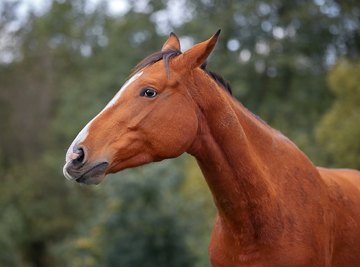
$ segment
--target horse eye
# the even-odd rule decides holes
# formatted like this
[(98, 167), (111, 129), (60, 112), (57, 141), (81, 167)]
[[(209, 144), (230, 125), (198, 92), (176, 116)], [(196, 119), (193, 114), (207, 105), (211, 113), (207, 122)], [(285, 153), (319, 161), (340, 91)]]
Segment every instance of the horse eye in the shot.
[(151, 88), (145, 88), (141, 91), (140, 96), (149, 97), (147, 98), (152, 98), (156, 96), (157, 94), (156, 90), (155, 90)]

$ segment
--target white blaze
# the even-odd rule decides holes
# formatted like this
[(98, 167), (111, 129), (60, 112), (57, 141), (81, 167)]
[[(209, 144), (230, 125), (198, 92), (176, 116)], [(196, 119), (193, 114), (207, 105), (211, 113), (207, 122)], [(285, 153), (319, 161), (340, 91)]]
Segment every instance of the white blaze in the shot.
[(113, 98), (98, 115), (97, 115), (89, 122), (86, 125), (79, 133), (73, 141), (67, 151), (65, 161), (67, 161), (71, 160), (69, 156), (73, 153), (73, 149), (75, 145), (85, 140), (88, 134), (88, 130), (92, 122), (106, 110), (116, 104), (116, 103), (120, 98), (125, 91), (129, 86), (132, 83), (137, 79), (143, 74), (143, 71), (141, 71), (132, 76), (121, 88)]

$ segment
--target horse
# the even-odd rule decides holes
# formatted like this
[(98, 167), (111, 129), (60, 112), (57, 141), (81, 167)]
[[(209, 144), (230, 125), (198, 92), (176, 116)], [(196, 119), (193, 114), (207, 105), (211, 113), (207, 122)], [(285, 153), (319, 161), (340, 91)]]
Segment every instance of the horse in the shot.
[(172, 32), (160, 51), (149, 56), (137, 65), (130, 78), (103, 110), (82, 129), (68, 149), (63, 170), (65, 177), (70, 180), (85, 184), (99, 184), (107, 174), (149, 163), (177, 157), (185, 152), (195, 157), (214, 199), (217, 212), (208, 251), (212, 267), (266, 266), (271, 267), (329, 267), (360, 267), (360, 171), (347, 169), (331, 169), (316, 167), (293, 142), (258, 118), (232, 96), (228, 85), (220, 76), (208, 70), (205, 65), (218, 40), (220, 30), (210, 38), (193, 46), (182, 54), (178, 37)]

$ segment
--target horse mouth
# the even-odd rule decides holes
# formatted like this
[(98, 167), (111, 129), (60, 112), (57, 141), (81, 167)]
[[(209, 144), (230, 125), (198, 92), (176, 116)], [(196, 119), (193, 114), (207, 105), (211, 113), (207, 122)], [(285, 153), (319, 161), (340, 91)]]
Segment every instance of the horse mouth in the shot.
[(81, 175), (81, 176), (75, 179), (76, 182), (84, 184), (99, 184), (104, 178), (106, 174), (105, 172), (109, 164), (107, 163), (109, 162), (102, 162), (92, 167)]

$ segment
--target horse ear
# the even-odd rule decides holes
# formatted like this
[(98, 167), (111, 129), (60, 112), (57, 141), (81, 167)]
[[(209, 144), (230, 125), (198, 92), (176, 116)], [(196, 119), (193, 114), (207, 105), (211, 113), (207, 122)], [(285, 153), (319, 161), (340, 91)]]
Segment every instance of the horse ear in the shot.
[(162, 51), (173, 50), (180, 51), (180, 42), (178, 38), (175, 33), (171, 32), (167, 40), (164, 44), (161, 50)]
[(205, 41), (195, 45), (184, 53), (182, 57), (186, 66), (190, 66), (191, 68), (195, 68), (201, 66), (207, 59), (210, 54), (213, 50), (217, 42), (221, 30), (219, 29), (211, 38)]

